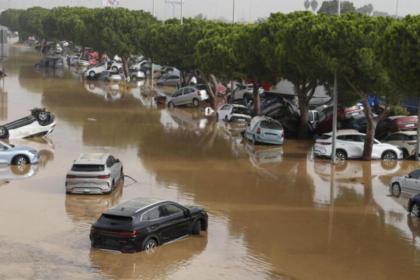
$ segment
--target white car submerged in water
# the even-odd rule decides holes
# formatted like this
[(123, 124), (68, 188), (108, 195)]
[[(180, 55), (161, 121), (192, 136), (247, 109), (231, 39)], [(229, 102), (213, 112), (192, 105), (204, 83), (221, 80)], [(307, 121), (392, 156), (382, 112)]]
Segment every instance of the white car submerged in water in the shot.
[[(357, 131), (352, 129), (342, 130), (337, 131), (336, 150), (336, 156), (338, 160), (354, 159), (358, 159), (362, 158), (364, 149), (364, 143), (366, 135)], [(393, 160), (403, 159), (403, 152), (397, 147), (393, 145), (379, 142), (375, 138), (372, 151), (372, 159)], [(314, 155), (318, 157), (323, 157), (330, 158), (332, 151), (332, 132), (321, 135), (321, 137), (317, 139), (314, 148)]]
[(0, 139), (13, 139), (26, 138), (38, 136), (45, 136), (51, 133), (54, 129), (56, 125), (55, 120), (55, 115), (43, 109), (36, 108), (31, 110), (31, 115), (28, 116), (9, 123), (3, 124), (0, 125)]

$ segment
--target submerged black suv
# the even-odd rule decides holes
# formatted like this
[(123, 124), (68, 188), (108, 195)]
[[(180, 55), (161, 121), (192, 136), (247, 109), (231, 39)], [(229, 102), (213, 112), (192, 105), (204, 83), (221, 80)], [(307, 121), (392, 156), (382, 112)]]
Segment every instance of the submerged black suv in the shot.
[(150, 199), (138, 198), (123, 203), (104, 212), (91, 229), (90, 236), (92, 247), (96, 248), (116, 250), (126, 253), (131, 253), (144, 250), (149, 250), (164, 243), (189, 234), (200, 234), (201, 231), (206, 231), (208, 223), (208, 215), (203, 209), (195, 207), (183, 206), (177, 203), (169, 201), (161, 201)]

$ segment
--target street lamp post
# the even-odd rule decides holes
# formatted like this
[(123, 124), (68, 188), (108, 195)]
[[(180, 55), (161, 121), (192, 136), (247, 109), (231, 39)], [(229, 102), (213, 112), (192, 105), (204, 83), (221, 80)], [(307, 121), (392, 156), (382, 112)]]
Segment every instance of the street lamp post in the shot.
[(232, 14), (232, 23), (235, 23), (235, 5), (236, 3), (235, 2), (237, 1), (233, 0), (231, 1), (233, 1)]
[(184, 0), (166, 0), (167, 5), (168, 4), (171, 4), (173, 7), (174, 9), (175, 5), (180, 5), (181, 14), (180, 19), (181, 24), (183, 24), (183, 8)]
[(153, 1), (152, 10), (153, 16), (156, 17), (155, 2), (155, 0), (151, 0)]
[(398, 17), (399, 9), (399, 0), (396, 0), (396, 8), (395, 17), (397, 18)]

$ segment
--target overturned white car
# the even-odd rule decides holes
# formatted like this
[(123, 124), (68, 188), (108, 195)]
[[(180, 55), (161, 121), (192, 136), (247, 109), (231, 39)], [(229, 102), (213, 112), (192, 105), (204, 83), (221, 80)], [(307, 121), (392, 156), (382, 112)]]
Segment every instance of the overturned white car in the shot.
[(3, 124), (0, 125), (0, 139), (14, 139), (34, 137), (38, 136), (40, 137), (45, 136), (51, 133), (54, 129), (56, 124), (55, 121), (55, 117), (52, 113), (40, 108), (35, 108), (31, 110), (31, 115), (28, 116), (9, 123)]

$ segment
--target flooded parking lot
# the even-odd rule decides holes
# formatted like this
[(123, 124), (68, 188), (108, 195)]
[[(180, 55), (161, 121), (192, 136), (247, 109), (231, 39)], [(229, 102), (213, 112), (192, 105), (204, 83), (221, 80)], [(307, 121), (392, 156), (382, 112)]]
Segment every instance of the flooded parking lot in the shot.
[[(21, 173), (9, 167), (0, 168), (0, 279), (184, 279), (188, 278), (205, 279), (416, 279), (420, 273), (420, 221), (407, 215), (405, 198), (396, 199), (388, 195), (388, 184), (391, 176), (407, 173), (418, 166), (416, 162), (404, 161), (392, 163), (350, 161), (332, 168), (327, 161), (313, 160), (310, 141), (286, 140), (282, 147), (252, 145), (243, 141), (240, 133), (241, 127), (218, 123), (194, 109), (158, 109), (140, 87), (123, 88), (99, 83), (84, 83), (70, 71), (56, 72), (39, 72), (32, 67), (38, 60), (37, 54), (28, 48), (20, 46), (10, 49), (11, 56), (5, 65), (8, 76), (1, 88), (0, 120), (6, 121), (27, 115), (32, 107), (46, 107), (56, 115), (57, 128), (47, 139), (23, 143), (41, 151), (41, 163)], [(160, 247), (153, 253), (122, 254), (91, 249), (89, 238), (90, 226), (105, 209), (134, 197), (157, 197), (205, 207), (209, 214), (209, 229), (206, 235), (186, 238)], [(124, 165), (124, 172), (138, 182), (128, 178), (111, 195), (97, 196), (66, 195), (64, 186), (65, 174), (80, 152), (107, 151), (119, 157)]]

